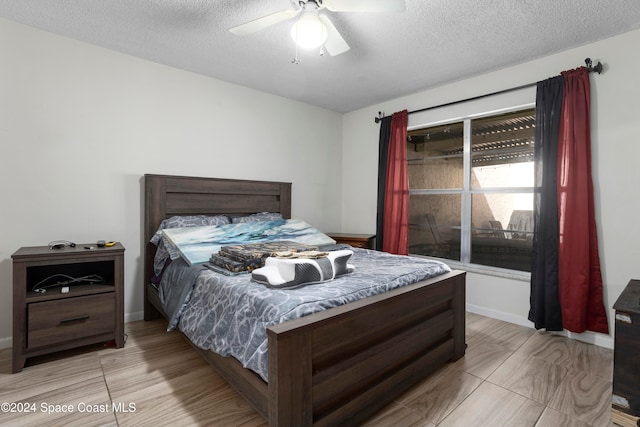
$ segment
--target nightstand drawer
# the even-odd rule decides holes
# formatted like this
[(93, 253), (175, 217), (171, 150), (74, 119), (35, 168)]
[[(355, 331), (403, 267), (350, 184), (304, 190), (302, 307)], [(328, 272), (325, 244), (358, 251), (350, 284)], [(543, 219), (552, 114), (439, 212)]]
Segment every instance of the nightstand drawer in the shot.
[(114, 328), (115, 292), (108, 293), (33, 303), (28, 304), (28, 315), (27, 348), (34, 348), (81, 338), (113, 332)]

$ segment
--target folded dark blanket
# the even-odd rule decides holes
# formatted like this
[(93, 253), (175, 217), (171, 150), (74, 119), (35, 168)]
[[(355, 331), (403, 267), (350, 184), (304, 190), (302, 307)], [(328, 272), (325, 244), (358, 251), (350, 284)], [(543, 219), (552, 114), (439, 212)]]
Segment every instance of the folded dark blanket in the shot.
[(221, 267), (233, 272), (249, 271), (263, 267), (267, 258), (271, 256), (318, 250), (318, 246), (303, 244), (291, 241), (276, 241), (270, 242), (224, 246), (220, 248), (219, 253), (211, 255), (209, 262), (216, 266)]
[(222, 246), (217, 254), (239, 261), (243, 261), (253, 259), (261, 259), (266, 258), (280, 252), (296, 252), (318, 250), (317, 246), (308, 245), (290, 241), (277, 241), (271, 242)]
[(256, 268), (261, 268), (264, 264), (264, 258), (253, 258), (240, 261), (229, 257), (218, 254), (212, 254), (210, 258), (209, 263), (214, 265), (225, 269), (229, 271), (234, 272), (250, 271)]
[(226, 268), (211, 264), (212, 263), (204, 263), (203, 266), (212, 271), (222, 274), (226, 276), (232, 276), (249, 274), (251, 272), (247, 271), (244, 271), (234, 272), (227, 269)]

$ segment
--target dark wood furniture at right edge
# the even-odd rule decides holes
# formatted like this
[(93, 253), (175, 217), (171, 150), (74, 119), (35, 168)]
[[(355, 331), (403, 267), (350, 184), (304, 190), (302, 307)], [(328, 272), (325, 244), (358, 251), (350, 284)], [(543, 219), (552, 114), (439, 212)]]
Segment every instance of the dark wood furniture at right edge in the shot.
[(615, 313), (614, 375), (613, 380), (612, 413), (612, 421), (618, 425), (627, 426), (640, 426), (640, 284), (640, 280), (631, 280), (614, 305)]

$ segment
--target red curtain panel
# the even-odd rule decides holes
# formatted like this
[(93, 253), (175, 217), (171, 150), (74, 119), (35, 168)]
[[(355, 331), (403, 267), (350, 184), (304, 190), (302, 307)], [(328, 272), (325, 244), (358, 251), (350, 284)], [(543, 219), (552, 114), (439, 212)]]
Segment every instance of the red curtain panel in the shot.
[(608, 324), (603, 300), (602, 283), (594, 209), (593, 187), (591, 169), (590, 106), (590, 87), (588, 71), (584, 66), (575, 70), (566, 71), (562, 73), (565, 80), (558, 146), (557, 188), (558, 192), (559, 246), (559, 293), (563, 326), (567, 330), (578, 333), (590, 330), (595, 332), (608, 333)]
[(408, 222), (409, 192), (407, 171), (406, 148), (408, 116), (407, 109), (392, 115), (388, 154), (386, 181), (384, 197), (383, 236), (383, 245), (382, 250), (391, 253), (403, 255), (408, 255)]

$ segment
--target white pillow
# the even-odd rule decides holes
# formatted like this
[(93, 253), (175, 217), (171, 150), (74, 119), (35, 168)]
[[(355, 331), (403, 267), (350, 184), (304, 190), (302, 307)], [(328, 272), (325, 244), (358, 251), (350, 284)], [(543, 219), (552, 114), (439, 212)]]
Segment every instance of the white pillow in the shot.
[(328, 281), (345, 274), (351, 273), (355, 270), (354, 266), (347, 263), (353, 254), (352, 250), (338, 250), (330, 252), (324, 257), (314, 259), (302, 258), (286, 258), (270, 257), (266, 259), (265, 266), (252, 271), (252, 280), (274, 288), (291, 288), (309, 284)]

